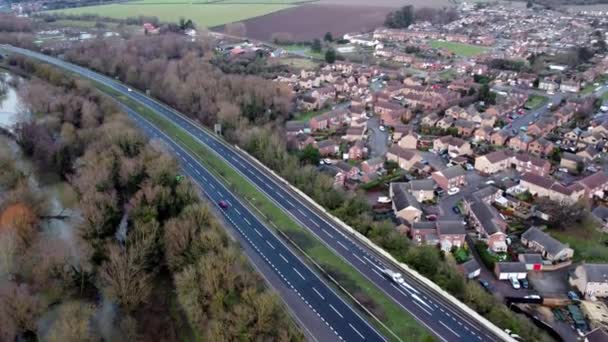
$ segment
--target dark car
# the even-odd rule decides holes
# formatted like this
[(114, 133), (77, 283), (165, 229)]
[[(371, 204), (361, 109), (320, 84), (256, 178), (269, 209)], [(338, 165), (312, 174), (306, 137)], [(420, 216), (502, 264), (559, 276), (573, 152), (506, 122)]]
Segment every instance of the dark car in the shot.
[(460, 208), (457, 206), (453, 206), (452, 209), (452, 211), (456, 214), (460, 214)]
[(225, 200), (220, 200), (218, 203), (218, 204), (222, 209), (226, 209), (230, 207), (229, 206), (228, 202), (224, 201)]
[(529, 288), (529, 284), (528, 280), (524, 278), (524, 279), (519, 280), (520, 282), (520, 283), (524, 289), (528, 289)]
[(492, 293), (494, 289), (492, 285), (487, 281), (480, 278), (479, 283), (487, 292)]

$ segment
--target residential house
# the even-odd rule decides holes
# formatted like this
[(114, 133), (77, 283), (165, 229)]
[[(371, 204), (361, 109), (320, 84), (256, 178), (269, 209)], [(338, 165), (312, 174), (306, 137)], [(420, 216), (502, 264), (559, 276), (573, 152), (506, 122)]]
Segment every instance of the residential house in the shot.
[(415, 197), (418, 202), (432, 201), (435, 197), (435, 191), (436, 183), (431, 179), (423, 179), (421, 180), (413, 180), (407, 183), (405, 183), (407, 187), (411, 194)]
[(598, 197), (599, 198), (604, 198), (605, 193), (608, 189), (608, 176), (603, 172), (598, 172), (582, 179), (575, 183), (583, 187), (585, 194), (588, 198)]
[(595, 147), (591, 146), (588, 146), (584, 149), (576, 154), (584, 159), (584, 161), (589, 162), (594, 160), (600, 157), (600, 153)]
[(503, 146), (504, 146), (509, 139), (510, 139), (511, 135), (508, 131), (504, 130), (500, 130), (496, 132), (494, 132), (491, 136), (490, 141), (492, 145)]
[(319, 149), (320, 155), (325, 157), (327, 156), (331, 156), (336, 155), (339, 151), (339, 145), (335, 142), (332, 140), (326, 139), (328, 140), (324, 140), (317, 143), (317, 148)]
[(321, 130), (329, 128), (336, 128), (341, 126), (345, 123), (348, 116), (348, 111), (345, 109), (336, 109), (316, 116), (310, 119), (309, 124), (311, 131)]
[(412, 127), (408, 125), (400, 124), (398, 124), (393, 126), (393, 141), (398, 141), (403, 137), (412, 131)]
[(521, 178), (520, 183), (520, 187), (525, 189), (535, 196), (543, 197), (547, 197), (555, 201), (562, 203), (573, 203), (580, 199), (584, 194), (584, 190), (579, 184), (574, 184), (567, 187), (559, 183), (548, 177), (530, 173), (524, 173)]
[(509, 140), (508, 145), (510, 148), (516, 151), (527, 151), (529, 147), (530, 144), (532, 143), (533, 139), (532, 137), (524, 133), (520, 133)]
[(312, 111), (317, 110), (321, 108), (321, 105), (318, 98), (313, 97), (309, 95), (303, 95), (298, 101), (298, 106), (301, 110), (306, 111)]
[(571, 285), (577, 288), (586, 298), (599, 297), (608, 297), (608, 264), (588, 264), (584, 263), (576, 267), (574, 273), (570, 275), (569, 281)]
[(422, 158), (419, 153), (415, 150), (409, 149), (404, 149), (398, 146), (393, 145), (389, 149), (386, 155), (387, 159), (398, 163), (400, 168), (405, 170), (409, 170), (413, 167), (415, 163), (420, 162)]
[(495, 252), (504, 252), (507, 250), (506, 235), (507, 224), (500, 216), (496, 209), (486, 202), (476, 200), (470, 201), (465, 201), (468, 208), (468, 214), (471, 220), (470, 221), (478, 233), (481, 238), (486, 240), (489, 248)]
[(557, 120), (553, 117), (544, 117), (539, 120), (533, 123), (532, 125), (528, 126), (527, 133), (533, 136), (537, 137), (546, 135), (552, 131), (557, 127)]
[(439, 186), (445, 190), (448, 190), (452, 188), (458, 188), (462, 186), (466, 185), (466, 180), (465, 176), (466, 174), (463, 168), (459, 164), (442, 170), (437, 171), (432, 173), (432, 177)]
[(437, 121), (436, 126), (437, 127), (445, 130), (451, 127), (452, 127), (453, 124), (455, 120), (453, 117), (445, 115), (444, 117)]
[(290, 148), (294, 148), (298, 150), (302, 150), (307, 147), (305, 146), (311, 145), (316, 146), (316, 142), (314, 138), (312, 136), (303, 133), (298, 135), (292, 139), (288, 139), (288, 144)]
[(471, 259), (457, 266), (458, 268), (464, 275), (467, 279), (473, 279), (479, 276), (481, 271), (481, 268), (479, 264), (476, 260), (475, 258), (471, 258)]
[(544, 77), (539, 80), (538, 88), (541, 90), (548, 91), (546, 92), (552, 93), (556, 92), (559, 87), (559, 85), (554, 78), (550, 77)]
[(392, 201), (393, 209), (396, 217), (401, 218), (410, 223), (419, 221), (423, 213), (420, 204), (416, 199), (406, 188), (405, 183), (391, 183), (390, 186), (389, 191)]
[(445, 252), (449, 252), (453, 248), (462, 248), (465, 244), (465, 227), (461, 221), (435, 221), (436, 225), (437, 233), (439, 240), (440, 248)]
[(400, 139), (398, 143), (398, 146), (404, 149), (410, 149), (414, 150), (418, 148), (419, 135), (415, 132), (411, 132), (405, 136)]
[(493, 129), (490, 127), (485, 127), (481, 127), (476, 129), (473, 136), (473, 140), (477, 142), (489, 142), (493, 133)]
[(472, 136), (474, 131), (476, 127), (476, 125), (474, 122), (465, 120), (457, 120), (455, 121), (454, 122), (454, 127), (456, 127), (459, 135), (465, 138), (470, 137)]
[(572, 259), (574, 252), (574, 250), (567, 245), (562, 243), (536, 227), (531, 227), (521, 235), (521, 243), (525, 246), (541, 254), (542, 257), (552, 262), (560, 262)]
[(561, 84), (560, 85), (560, 91), (564, 92), (568, 92), (577, 93), (580, 91), (581, 85), (580, 81), (572, 79), (570, 80), (562, 80)]
[(409, 236), (416, 245), (428, 245), (435, 246), (439, 244), (439, 240), (436, 227), (435, 222), (427, 221), (418, 221), (412, 223), (408, 233)]
[(578, 172), (579, 165), (584, 166), (583, 162), (584, 158), (578, 155), (571, 153), (567, 152), (563, 152), (560, 162), (560, 167), (566, 168), (567, 169), (573, 172)]
[(362, 126), (356, 126), (354, 127), (349, 127), (346, 131), (345, 135), (341, 138), (344, 140), (353, 142), (354, 141), (359, 141), (365, 138), (366, 127)]
[(431, 113), (431, 114), (424, 116), (421, 120), (421, 125), (431, 127), (435, 126), (436, 124), (439, 120), (440, 119), (437, 113)]
[(359, 171), (358, 167), (349, 164), (343, 161), (338, 161), (334, 166), (340, 170), (340, 172), (344, 174), (346, 179), (350, 180), (354, 180), (358, 179), (359, 175)]
[(438, 151), (436, 152), (448, 151), (449, 155), (453, 157), (457, 156), (466, 155), (472, 155), (472, 150), (470, 144), (466, 141), (460, 138), (455, 137), (451, 136), (443, 136), (443, 137), (435, 139), (433, 143), (433, 150)]
[(289, 137), (290, 136), (296, 136), (300, 134), (306, 133), (310, 133), (310, 131), (309, 124), (305, 122), (295, 121), (287, 121), (285, 124), (286, 135)]
[(526, 269), (529, 271), (542, 271), (543, 263), (544, 265), (543, 259), (541, 254), (531, 253), (520, 253), (518, 256), (518, 260), (526, 265)]
[(541, 156), (542, 157), (550, 155), (556, 147), (554, 143), (542, 137), (535, 140), (528, 145), (528, 152), (529, 152), (537, 156)]
[(348, 155), (349, 159), (356, 160), (361, 160), (365, 158), (367, 156), (368, 150), (365, 144), (362, 140), (357, 140), (349, 149)]
[(521, 173), (528, 172), (543, 176), (548, 175), (552, 166), (548, 161), (531, 155), (526, 153), (516, 153), (506, 150), (500, 150), (475, 158), (475, 169), (486, 174), (492, 174), (510, 168), (514, 168)]

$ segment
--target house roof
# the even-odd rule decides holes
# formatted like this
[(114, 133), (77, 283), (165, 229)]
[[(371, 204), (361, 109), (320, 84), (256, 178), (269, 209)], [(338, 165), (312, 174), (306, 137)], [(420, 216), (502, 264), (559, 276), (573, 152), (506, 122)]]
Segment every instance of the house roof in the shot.
[(401, 158), (406, 160), (410, 160), (414, 158), (419, 153), (415, 150), (402, 148), (397, 145), (394, 145), (389, 148), (388, 154), (389, 153), (393, 154)]
[(499, 262), (495, 264), (497, 268), (500, 273), (527, 273), (527, 269), (525, 264), (521, 262)]
[(602, 220), (604, 220), (608, 219), (608, 207), (602, 206), (600, 205), (593, 209), (592, 214), (596, 217)]
[(549, 235), (542, 231), (536, 227), (532, 227), (523, 233), (521, 237), (526, 240), (535, 242), (543, 246), (544, 250), (548, 253), (552, 255), (556, 255), (568, 247), (567, 245), (563, 244)]
[(608, 283), (608, 264), (584, 264), (580, 266), (585, 269), (587, 281), (588, 282)]
[(542, 256), (540, 254), (530, 253), (526, 253), (522, 254), (519, 254), (519, 257), (520, 261), (529, 264), (542, 264), (543, 260)]
[(421, 210), (420, 204), (412, 194), (404, 188), (407, 183), (391, 183), (393, 194), (393, 202), (396, 210), (399, 211), (406, 208), (411, 207)]
[(319, 149), (333, 146), (337, 146), (337, 145), (334, 141), (330, 140), (325, 140), (318, 142), (318, 144), (317, 145)]
[(474, 272), (480, 269), (480, 265), (479, 264), (476, 260), (475, 258), (471, 258), (471, 259), (467, 261), (460, 265), (466, 274), (469, 274)]
[(492, 235), (499, 232), (502, 232), (502, 230), (498, 225), (496, 221), (498, 216), (497, 211), (493, 207), (486, 203), (481, 201), (475, 201), (470, 207), (471, 210), (477, 218), (482, 226), (487, 235)]
[(472, 193), (473, 196), (480, 200), (494, 195), (498, 192), (502, 191), (496, 187), (490, 185), (476, 191)]
[(598, 172), (583, 179), (577, 182), (581, 185), (588, 189), (593, 189), (598, 187), (606, 183), (608, 183), (608, 175), (602, 172)]
[(569, 160), (576, 162), (583, 161), (583, 157), (569, 152), (563, 152), (562, 157), (560, 158), (564, 159)]
[(455, 235), (464, 235), (465, 233), (465, 228), (461, 221), (436, 221), (436, 224), (437, 230), (440, 235), (444, 234)]
[(465, 175), (465, 170), (459, 165), (455, 165), (439, 171), (436, 171), (445, 177), (445, 178), (450, 179)]
[(411, 191), (431, 191), (435, 189), (435, 182), (431, 179), (424, 179), (420, 180), (413, 180), (408, 183)]

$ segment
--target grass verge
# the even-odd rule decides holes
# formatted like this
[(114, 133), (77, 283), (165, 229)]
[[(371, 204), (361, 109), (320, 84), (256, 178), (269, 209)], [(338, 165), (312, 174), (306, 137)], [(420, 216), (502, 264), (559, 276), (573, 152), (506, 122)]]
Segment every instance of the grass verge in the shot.
[(96, 85), (102, 90), (137, 112), (151, 122), (190, 152), (209, 170), (224, 179), (230, 189), (248, 202), (282, 235), (293, 245), (307, 256), (323, 274), (334, 279), (386, 325), (396, 336), (392, 335), (385, 327), (375, 320), (370, 320), (386, 337), (392, 340), (422, 340), (432, 336), (410, 314), (389, 298), (378, 288), (358, 272), (349, 264), (335, 254), (311, 233), (297, 223), (236, 171), (190, 135), (174, 124), (143, 106), (101, 85)]
[(598, 230), (597, 225), (592, 218), (588, 217), (580, 224), (563, 231), (553, 230), (548, 230), (551, 235), (563, 243), (567, 243), (570, 247), (574, 249), (574, 261), (599, 262), (605, 263), (608, 262), (608, 249), (606, 245), (608, 241), (608, 234)]
[(524, 105), (525, 109), (536, 109), (538, 108), (548, 101), (547, 97), (541, 96), (542, 95), (531, 94), (528, 98), (528, 99)]
[(487, 51), (489, 49), (486, 47), (462, 43), (455, 42), (441, 41), (436, 40), (434, 41), (429, 41), (429, 45), (433, 48), (438, 49), (446, 49), (454, 54), (466, 57), (470, 57), (481, 54)]

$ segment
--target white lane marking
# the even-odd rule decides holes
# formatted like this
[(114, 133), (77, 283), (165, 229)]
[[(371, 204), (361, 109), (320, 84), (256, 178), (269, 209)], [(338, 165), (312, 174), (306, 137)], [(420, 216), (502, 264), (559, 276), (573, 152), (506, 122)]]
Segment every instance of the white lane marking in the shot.
[(407, 297), (407, 294), (400, 289), (397, 285), (393, 284), (392, 284), (395, 289), (400, 292), (403, 296)]
[(266, 242), (274, 251), (275, 247), (267, 240), (266, 241)]
[(311, 221), (313, 224), (317, 226), (317, 228), (320, 228), (319, 222), (318, 224), (316, 221)]
[(421, 305), (414, 301), (413, 303), (417, 305), (420, 309), (429, 315), (432, 316), (430, 312), (423, 307)]
[(358, 259), (358, 260), (364, 264), (366, 264), (366, 262), (354, 253), (353, 252), (353, 256)]
[(188, 164), (192, 169), (193, 167), (193, 166), (189, 161)]
[(285, 201), (291, 206), (294, 207), (294, 205), (288, 200)]
[(372, 268), (373, 273), (374, 272), (379, 276), (383, 278), (385, 277), (375, 269)]
[(349, 249), (343, 244), (339, 241), (337, 243), (342, 247), (348, 251)]
[(187, 161), (185, 157), (182, 156), (183, 161), (186, 162)]
[(215, 189), (215, 186), (211, 183), (208, 184), (210, 185), (212, 189)]
[(243, 218), (248, 225), (251, 225), (251, 223), (247, 218), (243, 217)]
[(201, 174), (199, 170), (197, 169), (195, 169), (195, 171), (200, 177)]
[(280, 198), (285, 199), (283, 195), (281, 193), (277, 192), (276, 193)]
[(287, 263), (289, 263), (287, 259), (280, 253), (279, 252), (279, 256)]
[(349, 325), (364, 341), (365, 339), (365, 338), (350, 322)]
[(234, 208), (238, 215), (241, 215), (240, 211), (236, 208)]
[(329, 304), (330, 308), (335, 312), (342, 318), (344, 318), (342, 314), (331, 304)]
[(305, 278), (296, 268), (292, 267), (292, 268), (303, 280), (307, 280)]
[(206, 183), (207, 181), (206, 177), (202, 176), (203, 179)]
[(323, 300), (325, 300), (325, 297), (314, 287), (312, 287), (313, 291)]
[(324, 229), (322, 229), (323, 232), (329, 236), (329, 237), (334, 238), (333, 235), (332, 235), (327, 231)]
[(460, 335), (458, 334), (448, 326), (440, 320), (439, 319), (439, 323), (442, 325), (451, 332), (459, 338), (460, 338)]
[(262, 235), (255, 227), (254, 230), (261, 238), (262, 236)]
[(305, 217), (308, 217), (307, 214), (300, 209), (299, 208), (297, 209), (300, 213), (301, 214)]

